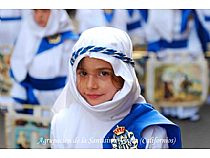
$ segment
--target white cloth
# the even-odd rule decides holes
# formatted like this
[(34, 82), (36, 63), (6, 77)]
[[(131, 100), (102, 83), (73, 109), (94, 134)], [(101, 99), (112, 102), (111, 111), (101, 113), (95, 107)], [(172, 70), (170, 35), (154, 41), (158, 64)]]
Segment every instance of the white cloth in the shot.
[(21, 20), (1, 20), (1, 18), (14, 18), (21, 17), (21, 10), (15, 9), (0, 9), (0, 53), (4, 53), (6, 54), (11, 53), (13, 47), (15, 43), (15, 42), (20, 30), (20, 26)]
[[(145, 140), (149, 143), (146, 144), (146, 149), (168, 149), (168, 143), (165, 143), (164, 142), (165, 139), (165, 142), (167, 142), (167, 133), (165, 129), (159, 126), (154, 126), (156, 125), (148, 127), (142, 132), (142, 137), (146, 139)], [(162, 140), (162, 144), (161, 142)]]
[(111, 21), (109, 22), (106, 20), (104, 12), (106, 12), (102, 9), (78, 9), (76, 13), (76, 20), (78, 21), (79, 25), (79, 33), (81, 33), (87, 29), (95, 27), (104, 26), (115, 27), (123, 30), (126, 31), (127, 14), (126, 10), (122, 9), (117, 9), (113, 10), (114, 13)]
[[(34, 10), (23, 10), (23, 16), (20, 34), (18, 38), (17, 43), (15, 47), (14, 52), (11, 58), (11, 67), (16, 80), (19, 82), (23, 81), (26, 77), (27, 73), (32, 77), (39, 79), (51, 79), (62, 76), (67, 76), (68, 72), (68, 65), (67, 67), (68, 59), (70, 55), (70, 51), (72, 47), (75, 42), (70, 40), (67, 40), (55, 47), (51, 49), (47, 50), (43, 53), (36, 55), (42, 39), (45, 37), (59, 33), (72, 30), (71, 22), (68, 15), (65, 10), (51, 10), (48, 22), (46, 27), (40, 27), (34, 20), (33, 16)], [(34, 90), (35, 95), (41, 103), (39, 104), (48, 105), (52, 105), (61, 91), (61, 89), (57, 89), (59, 90), (47, 91)], [(15, 82), (14, 81), (14, 86), (11, 93), (12, 96), (24, 99), (26, 99), (25, 89), (19, 85)]]
[(199, 55), (202, 51), (201, 45), (197, 36), (196, 33), (195, 27), (193, 21), (189, 20), (187, 29), (183, 32), (182, 33), (180, 32), (181, 28), (182, 12), (182, 10), (160, 10), (152, 9), (148, 11), (148, 20), (146, 29), (146, 33), (147, 41), (150, 42), (154, 42), (163, 39), (169, 42), (171, 42), (175, 40), (180, 40), (189, 39), (188, 47), (184, 48), (169, 48), (162, 51), (161, 52), (161, 53), (165, 52), (167, 53), (168, 52), (183, 53), (183, 52), (195, 54)]
[(108, 22), (105, 17), (104, 12), (103, 15), (106, 25), (105, 26), (111, 27), (115, 27), (120, 29), (126, 31), (127, 27), (126, 29), (126, 24), (128, 19), (126, 18), (128, 18), (127, 15), (127, 11), (124, 9), (114, 9), (113, 12), (114, 12), (113, 17), (111, 21), (112, 22)]
[(197, 12), (200, 21), (203, 27), (209, 32), (210, 32), (210, 25), (209, 21), (206, 20), (205, 17), (209, 17), (210, 15), (210, 10), (208, 9), (196, 9), (196, 14)]
[[(58, 144), (52, 144), (52, 148), (102, 148), (103, 139), (108, 131), (117, 123), (125, 117), (129, 113), (131, 108), (134, 103), (145, 103), (145, 99), (140, 94), (140, 88), (134, 69), (131, 64), (128, 64), (117, 58), (98, 52), (92, 52), (88, 51), (80, 56), (76, 59), (73, 65), (70, 65), (70, 70), (69, 80), (63, 91), (57, 100), (53, 108), (55, 114), (51, 123), (51, 139), (64, 140), (73, 141), (68, 143)], [(76, 87), (76, 70), (78, 63), (86, 56), (92, 57), (108, 61), (112, 66), (116, 76), (121, 76), (125, 81), (122, 89), (116, 93), (112, 100), (93, 106), (89, 105), (79, 93)], [(132, 44), (128, 35), (120, 29), (108, 27), (98, 27), (90, 29), (83, 32), (79, 39), (73, 48), (73, 53), (82, 47), (93, 45), (116, 50), (126, 55), (127, 57), (132, 58)], [(96, 143), (92, 142), (88, 143), (92, 140), (98, 141)]]
[(148, 19), (146, 32), (147, 34), (147, 39), (149, 42), (152, 41), (156, 41), (162, 38), (166, 39), (168, 41), (172, 41), (173, 31), (173, 20), (174, 20), (173, 16), (173, 12), (172, 10), (168, 10), (166, 9), (162, 10), (150, 9), (152, 10), (148, 10)]
[(127, 24), (133, 23), (139, 21), (140, 21), (141, 27), (136, 28), (131, 30), (127, 30), (127, 32), (130, 37), (132, 41), (133, 45), (139, 45), (137, 44), (143, 45), (141, 44), (146, 44), (146, 34), (145, 30), (146, 26), (146, 22), (143, 18), (138, 9), (133, 9), (133, 13), (132, 16), (129, 16), (128, 12), (127, 15)]
[(100, 9), (77, 9), (76, 12), (76, 16), (75, 18), (78, 22), (78, 32), (81, 33), (87, 29), (94, 27), (103, 26), (105, 26), (106, 25), (104, 19), (103, 15), (103, 11)]

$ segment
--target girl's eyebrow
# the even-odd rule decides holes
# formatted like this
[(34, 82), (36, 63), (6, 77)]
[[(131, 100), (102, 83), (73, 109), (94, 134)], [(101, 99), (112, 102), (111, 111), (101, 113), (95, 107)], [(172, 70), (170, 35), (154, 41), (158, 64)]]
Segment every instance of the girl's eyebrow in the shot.
[(113, 69), (111, 68), (105, 68), (101, 67), (103, 68), (96, 68), (96, 69), (101, 71), (102, 70), (106, 70), (113, 71)]
[[(111, 68), (104, 67), (100, 67), (95, 69), (98, 71), (105, 70), (113, 71), (113, 69)], [(87, 69), (83, 67), (78, 67), (77, 70), (86, 70), (87, 72)]]

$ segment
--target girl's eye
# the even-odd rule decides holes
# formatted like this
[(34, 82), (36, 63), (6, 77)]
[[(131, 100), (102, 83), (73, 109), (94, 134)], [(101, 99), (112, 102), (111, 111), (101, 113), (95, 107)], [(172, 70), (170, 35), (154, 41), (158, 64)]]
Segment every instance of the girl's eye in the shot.
[(104, 76), (110, 76), (110, 72), (105, 71), (101, 71), (100, 73), (99, 71), (99, 76), (103, 77)]
[(79, 75), (83, 77), (87, 75), (87, 72), (83, 71), (79, 71), (77, 72), (78, 74)]

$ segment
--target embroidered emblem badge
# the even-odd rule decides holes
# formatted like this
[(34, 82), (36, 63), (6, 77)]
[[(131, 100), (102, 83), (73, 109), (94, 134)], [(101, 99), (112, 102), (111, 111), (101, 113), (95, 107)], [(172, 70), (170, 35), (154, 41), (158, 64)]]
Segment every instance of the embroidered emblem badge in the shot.
[(58, 34), (48, 37), (48, 42), (51, 44), (56, 44), (60, 42), (61, 40), (61, 35), (59, 34)]
[(137, 149), (138, 143), (138, 139), (135, 138), (133, 132), (130, 132), (125, 129), (125, 127), (121, 126), (117, 126), (117, 127), (113, 132), (114, 134), (112, 140), (111, 138), (111, 142), (113, 149)]

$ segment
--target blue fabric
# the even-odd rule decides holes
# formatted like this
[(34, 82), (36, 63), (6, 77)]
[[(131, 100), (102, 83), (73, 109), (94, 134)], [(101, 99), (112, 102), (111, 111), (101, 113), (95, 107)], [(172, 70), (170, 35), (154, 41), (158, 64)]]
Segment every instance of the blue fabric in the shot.
[(181, 27), (180, 32), (182, 33), (187, 30), (189, 20), (190, 14), (191, 16), (192, 10), (190, 9), (183, 9), (182, 12), (181, 17), (182, 15), (181, 22)]
[(15, 80), (15, 77), (11, 68), (9, 70), (9, 74), (11, 78)]
[(127, 9), (128, 13), (128, 14), (131, 18), (133, 15), (134, 9)]
[[(16, 110), (17, 113), (26, 114), (33, 114), (33, 109), (23, 108), (24, 109), (19, 110), (21, 109)], [(22, 99), (13, 97), (13, 98), (15, 101), (16, 102), (22, 104), (27, 104), (27, 101)]]
[(15, 97), (12, 98), (18, 103), (23, 104), (27, 104), (27, 101), (26, 100)]
[(128, 31), (138, 28), (142, 27), (141, 21), (140, 20), (130, 23), (127, 24), (126, 27)]
[(205, 21), (210, 22), (210, 16), (206, 16), (204, 17)]
[[(146, 9), (137, 9), (137, 10), (145, 22), (147, 22), (148, 16), (148, 10)], [(134, 12), (136, 9), (127, 9), (128, 13), (129, 16), (132, 17)]]
[(23, 81), (20, 83), (21, 86), (25, 88), (27, 97), (26, 103), (28, 104), (39, 105), (40, 104), (33, 91), (33, 86), (29, 83), (27, 79)]
[(162, 40), (164, 39), (158, 41), (152, 42), (148, 42), (148, 51), (156, 52), (169, 48), (175, 48), (173, 49), (180, 48), (186, 48), (188, 45), (188, 40), (184, 39), (185, 40), (180, 40), (169, 42), (165, 40)]
[(112, 22), (115, 12), (114, 8), (110, 13), (108, 13), (104, 11), (104, 15), (107, 22), (110, 23)]
[(50, 43), (48, 39), (50, 37), (44, 37), (42, 40), (38, 50), (36, 54), (39, 54), (45, 51), (53, 48), (63, 43), (64, 41), (69, 39), (70, 40), (76, 40), (80, 37), (78, 35), (70, 31), (66, 31), (68, 32), (64, 32), (59, 34), (60, 36), (60, 41), (59, 41), (56, 43)]
[[(35, 95), (34, 94), (33, 89), (42, 90), (46, 91), (49, 90), (54, 90), (59, 89), (64, 87), (66, 82), (66, 77), (59, 77), (51, 79), (39, 79), (33, 78), (27, 74), (26, 80), (25, 78), (20, 84), (21, 86), (25, 88), (27, 95), (27, 100), (23, 101), (24, 100), (18, 100), (16, 99), (17, 102), (27, 104), (33, 104), (38, 105), (40, 104)], [(10, 75), (15, 81), (15, 77), (11, 69), (10, 70)], [(17, 79), (16, 82), (18, 82)]]
[(33, 88), (40, 90), (53, 90), (63, 88), (65, 86), (66, 80), (68, 78), (64, 77), (58, 77), (51, 79), (37, 79), (30, 77), (29, 76), (29, 80), (30, 84), (34, 87)]
[(21, 20), (21, 16), (16, 16), (18, 17), (0, 17), (0, 21), (12, 21)]
[(148, 16), (148, 10), (146, 9), (139, 9), (139, 11), (141, 15), (145, 22), (147, 22)]
[[(138, 28), (138, 27), (142, 27), (142, 22), (141, 24), (142, 21), (140, 20), (142, 20), (146, 22), (147, 21), (148, 11), (145, 9), (137, 9), (139, 10), (135, 10), (140, 14), (142, 19), (137, 20), (134, 22), (128, 23), (126, 26), (128, 31)], [(134, 13), (135, 9), (127, 9), (128, 13), (129, 16), (132, 17)]]
[(26, 90), (27, 94), (27, 100), (28, 104), (40, 104), (38, 100), (34, 94), (33, 89), (42, 90), (54, 90), (62, 88), (65, 86), (66, 78), (67, 77), (59, 77), (52, 79), (37, 79), (33, 78), (28, 75), (27, 75), (26, 79), (20, 83)]
[[(210, 43), (210, 33), (205, 28), (202, 24), (200, 20), (198, 15), (197, 14), (195, 10), (193, 10), (193, 13), (195, 22), (196, 32), (198, 36), (201, 43), (202, 48), (203, 52), (209, 51), (208, 50), (207, 45), (209, 41)], [(206, 16), (205, 19), (206, 21)], [(208, 23), (208, 20), (207, 21)]]
[(103, 147), (104, 149), (108, 149), (112, 148), (112, 146), (111, 142), (106, 140), (110, 140), (113, 138), (114, 132), (113, 132), (117, 127), (118, 126), (119, 127), (123, 126), (128, 131), (133, 133), (136, 139), (138, 139), (138, 149), (142, 149), (146, 147), (146, 141), (145, 139), (141, 137), (142, 132), (145, 128), (150, 126), (153, 125), (157, 125), (162, 127), (166, 129), (169, 142), (168, 144), (169, 148), (173, 148), (177, 149), (182, 148), (180, 128), (162, 115), (149, 104), (145, 103), (141, 104), (134, 104), (132, 108), (130, 113), (121, 121), (114, 126), (106, 135), (104, 139)]

